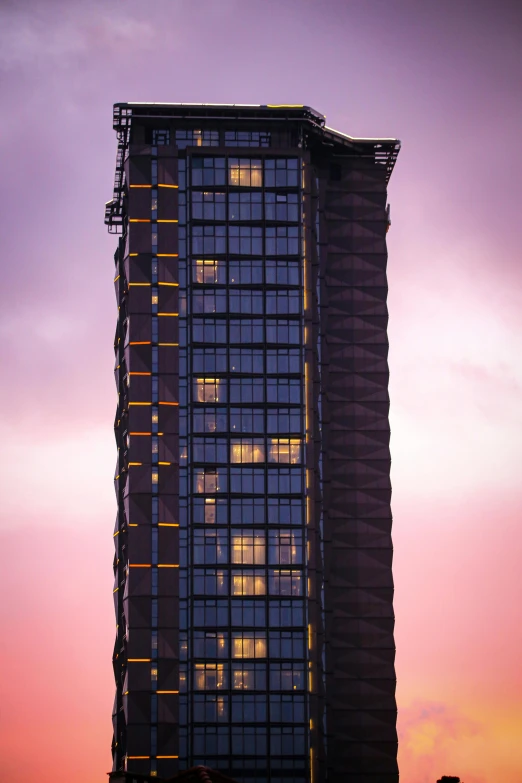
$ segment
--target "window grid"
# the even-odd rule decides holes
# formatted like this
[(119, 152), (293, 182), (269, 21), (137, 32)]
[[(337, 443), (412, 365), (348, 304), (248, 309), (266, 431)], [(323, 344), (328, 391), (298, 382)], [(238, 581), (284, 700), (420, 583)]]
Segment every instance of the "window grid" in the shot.
[[(196, 223), (189, 231), (194, 258), (187, 292), (188, 376), (188, 432), (194, 431), (188, 454), (188, 517), (187, 559), (191, 588), (187, 590), (190, 617), (187, 654), (188, 718), (204, 715), (207, 726), (188, 733), (187, 763), (211, 763), (226, 755), (235, 769), (254, 764), (256, 755), (264, 764), (272, 742), (276, 755), (299, 756), (307, 744), (305, 571), (302, 555), (305, 543), (302, 448), (304, 432), (302, 332), (302, 266), (295, 205), (301, 203), (295, 166), (286, 159), (283, 166), (245, 157), (199, 164), (191, 171), (193, 192), (213, 194), (186, 199), (189, 215)], [(201, 633), (219, 634), (221, 628), (229, 659), (201, 660)], [(274, 699), (268, 695), (269, 666), (293, 667), (279, 676), (281, 694)], [(236, 231), (207, 222), (222, 220), (224, 204), (228, 220), (240, 222)], [(219, 464), (222, 442), (228, 442), (228, 465)], [(270, 231), (262, 219), (290, 223)], [(257, 222), (261, 229), (240, 225), (243, 221)], [(271, 195), (262, 190), (263, 181), (270, 181)], [(271, 716), (284, 727), (270, 727)], [(225, 724), (236, 727), (227, 736)], [(302, 773), (302, 759), (294, 761)], [(265, 260), (268, 245), (272, 259)], [(272, 432), (266, 436), (269, 417)], [(277, 188), (296, 189), (294, 194)], [(271, 372), (273, 383), (264, 380)], [(267, 498), (269, 487), (276, 493)]]

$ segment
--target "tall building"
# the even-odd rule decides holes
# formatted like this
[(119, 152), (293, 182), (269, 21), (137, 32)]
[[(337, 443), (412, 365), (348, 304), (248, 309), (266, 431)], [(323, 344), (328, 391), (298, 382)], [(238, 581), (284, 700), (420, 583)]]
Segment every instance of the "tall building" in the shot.
[(118, 144), (114, 197), (105, 207), (108, 231), (121, 234), (115, 256), (118, 317), (115, 344), (118, 403), (115, 425), (117, 445), (114, 592), (116, 618), (113, 770), (166, 778), (200, 763), (246, 783), (325, 783), (326, 779), (365, 783), (398, 782), (396, 720), (390, 482), (387, 310), (387, 184), (401, 145), (396, 139), (356, 139), (326, 127), (324, 116), (305, 106), (120, 103), (113, 108)]

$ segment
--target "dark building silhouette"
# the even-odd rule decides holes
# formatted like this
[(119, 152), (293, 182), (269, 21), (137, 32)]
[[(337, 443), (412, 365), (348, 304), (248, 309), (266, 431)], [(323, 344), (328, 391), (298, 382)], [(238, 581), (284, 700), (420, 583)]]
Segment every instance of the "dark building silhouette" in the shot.
[(328, 779), (364, 783), (398, 782), (395, 688), (387, 340), (387, 184), (401, 145), (395, 139), (355, 139), (326, 127), (324, 117), (308, 107), (123, 103), (113, 107), (118, 144), (114, 197), (105, 207), (109, 231), (121, 234), (115, 257), (115, 287), (119, 314), (115, 342), (115, 371), (119, 397), (115, 426), (117, 444), (114, 596), (116, 615), (113, 769), (137, 776), (170, 778), (186, 768), (203, 765), (246, 783), (322, 783)]

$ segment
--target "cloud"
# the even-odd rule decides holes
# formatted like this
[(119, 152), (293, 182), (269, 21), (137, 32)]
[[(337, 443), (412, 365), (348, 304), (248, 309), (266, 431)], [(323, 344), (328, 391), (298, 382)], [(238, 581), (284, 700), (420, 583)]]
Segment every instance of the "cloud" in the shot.
[[(460, 744), (479, 735), (483, 728), (480, 722), (470, 718), (456, 708), (442, 703), (417, 701), (410, 706), (400, 711), (399, 745), (401, 752), (401, 770), (407, 769), (406, 779), (414, 780), (418, 783), (432, 783), (443, 774), (463, 776), (463, 770), (455, 768), (455, 762), (451, 759)], [(469, 776), (466, 772), (465, 783), (486, 783), (485, 778)]]
[(64, 61), (104, 51), (113, 57), (124, 52), (135, 55), (137, 51), (151, 48), (157, 32), (151, 22), (131, 17), (123, 4), (111, 15), (106, 5), (90, 2), (87, 10), (81, 6), (66, 6), (56, 10), (48, 2), (44, 5), (4, 6), (0, 11), (0, 69), (8, 71), (26, 67), (33, 68), (38, 65), (64, 65)]

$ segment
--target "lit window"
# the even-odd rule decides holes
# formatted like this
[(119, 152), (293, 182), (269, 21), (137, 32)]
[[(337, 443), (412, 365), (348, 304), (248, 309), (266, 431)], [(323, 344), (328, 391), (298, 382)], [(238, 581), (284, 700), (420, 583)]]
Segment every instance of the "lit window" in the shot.
[(158, 678), (158, 670), (157, 665), (153, 664), (151, 668), (151, 680), (152, 682), (156, 682)]
[(195, 678), (194, 686), (196, 690), (214, 690), (221, 689), (226, 687), (226, 680), (224, 664), (210, 663), (197, 663), (195, 666)]
[(207, 284), (214, 284), (218, 282), (218, 261), (205, 259), (204, 260), (198, 259), (194, 263), (194, 281), (198, 283)]
[(199, 471), (196, 476), (197, 482), (197, 492), (217, 492), (217, 476), (215, 472), (211, 472)]
[(265, 461), (265, 452), (264, 441), (261, 439), (233, 439), (231, 442), (231, 452), (230, 459), (232, 463), (256, 463)]
[(262, 167), (261, 160), (245, 159), (229, 159), (229, 184), (235, 186), (262, 187)]
[(158, 303), (158, 294), (152, 294), (151, 301), (153, 305), (157, 305)]
[(232, 571), (232, 595), (237, 596), (260, 595), (266, 594), (266, 579), (263, 571)]
[(152, 484), (156, 484), (158, 483), (159, 475), (157, 471), (153, 471), (152, 474)]
[(266, 686), (266, 672), (264, 664), (256, 663), (232, 663), (232, 687), (236, 690), (264, 690)]
[(232, 658), (262, 658), (266, 657), (267, 653), (266, 637), (263, 632), (242, 632), (232, 634)]
[(157, 408), (152, 408), (152, 422), (153, 424), (157, 424), (159, 419), (158, 418), (158, 412)]
[(194, 491), (199, 494), (211, 494), (218, 492), (226, 491), (227, 487), (227, 475), (221, 471), (217, 470), (207, 470), (203, 468), (197, 468), (194, 472)]
[(233, 532), (231, 540), (232, 548), (232, 563), (239, 564), (265, 564), (265, 541), (263, 533), (256, 533), (246, 534), (243, 532)]
[(269, 461), (272, 462), (299, 464), (301, 461), (301, 443), (300, 439), (271, 439), (269, 450)]
[(210, 378), (199, 378), (195, 380), (195, 401), (200, 402), (216, 402), (223, 401), (224, 391), (224, 387), (220, 388), (220, 379)]

